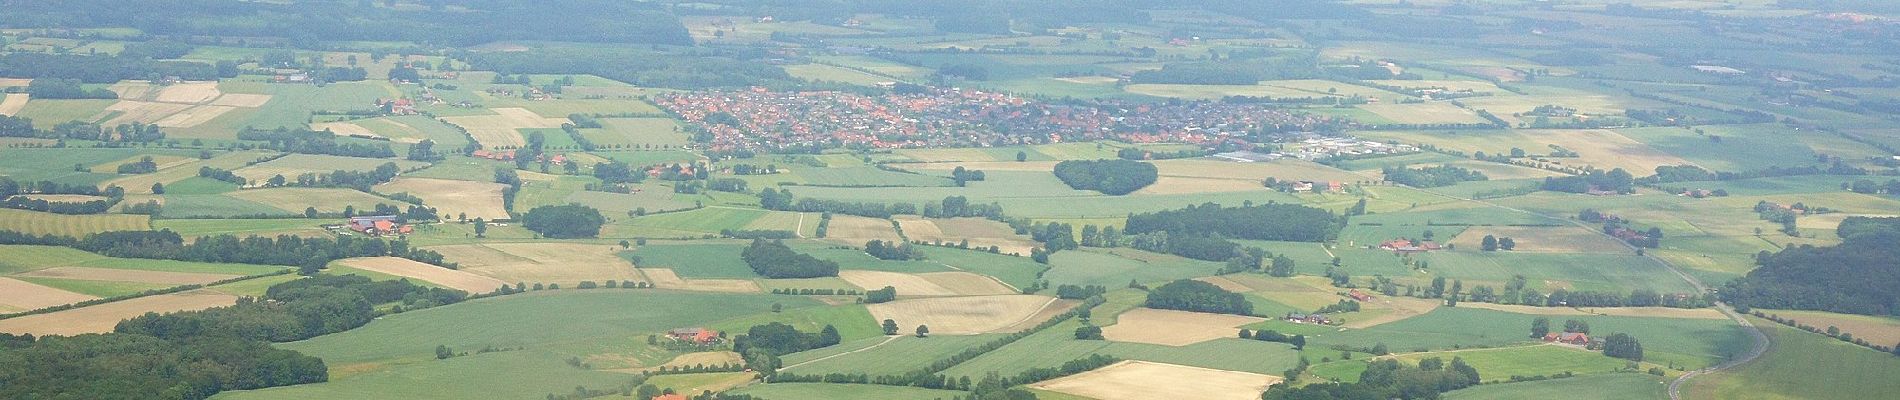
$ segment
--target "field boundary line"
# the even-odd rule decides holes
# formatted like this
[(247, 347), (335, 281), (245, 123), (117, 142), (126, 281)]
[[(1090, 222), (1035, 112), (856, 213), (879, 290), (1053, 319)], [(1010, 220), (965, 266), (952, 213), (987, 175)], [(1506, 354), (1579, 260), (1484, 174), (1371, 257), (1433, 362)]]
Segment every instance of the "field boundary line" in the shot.
[(890, 335), (884, 341), (874, 345), (859, 349), (823, 357), (792, 365), (779, 368), (779, 370), (786, 370), (834, 358), (866, 351), (880, 347), (892, 342), (905, 336), (906, 335)]

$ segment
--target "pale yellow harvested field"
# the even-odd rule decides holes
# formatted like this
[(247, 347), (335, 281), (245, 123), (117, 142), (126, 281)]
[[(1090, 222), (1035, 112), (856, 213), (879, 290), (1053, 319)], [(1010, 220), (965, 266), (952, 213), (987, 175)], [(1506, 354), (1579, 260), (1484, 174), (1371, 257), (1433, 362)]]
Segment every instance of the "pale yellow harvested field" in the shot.
[(424, 281), (434, 284), (475, 294), (489, 293), (497, 288), (510, 285), (509, 283), (489, 277), (462, 271), (450, 269), (397, 257), (374, 257), (370, 258), (355, 258), (336, 261), (339, 265)]
[(94, 117), (94, 120), (110, 116), (111, 118), (102, 123), (103, 126), (116, 126), (121, 124), (138, 123), (153, 123), (189, 109), (195, 106), (188, 104), (164, 103), (126, 100), (122, 100), (107, 107), (105, 113)]
[(1443, 304), (1442, 300), (1409, 298), (1392, 296), (1383, 296), (1362, 304), (1365, 310), (1388, 310), (1387, 312), (1377, 313), (1368, 317), (1351, 319), (1342, 325), (1347, 328), (1361, 329), (1393, 322), (1424, 314), (1435, 309)]
[(309, 128), (314, 131), (329, 131), (338, 135), (351, 136), (355, 135), (381, 137), (382, 136), (362, 126), (346, 121), (338, 121), (336, 122), (330, 122), (312, 123)]
[(67, 266), (43, 269), (19, 274), (15, 276), (99, 281), (130, 282), (179, 285), (194, 284), (204, 284), (237, 277), (239, 275), (121, 269), (82, 267)]
[(390, 182), (376, 186), (372, 189), (379, 193), (391, 193), (406, 192), (423, 199), (428, 206), (436, 208), (440, 213), (451, 215), (467, 214), (469, 218), (484, 218), (490, 220), (505, 220), (511, 218), (502, 202), (502, 192), (507, 186), (497, 183), (421, 178), (400, 177)]
[(1113, 77), (1097, 76), (1082, 76), (1080, 77), (1053, 78), (1056, 80), (1071, 83), (1097, 85), (1103, 85), (1116, 83), (1118, 79)]
[(1806, 215), (1799, 217), (1796, 221), (1797, 228), (1808, 229), (1833, 230), (1837, 228), (1841, 222), (1850, 217), (1890, 218), (1895, 216), (1888, 214), (1862, 214), (1840, 213), (1833, 213), (1814, 215)]
[(1811, 311), (1759, 310), (1764, 313), (1786, 319), (1794, 319), (1797, 323), (1816, 327), (1823, 330), (1830, 326), (1838, 327), (1843, 333), (1852, 334), (1854, 338), (1863, 339), (1875, 344), (1900, 343), (1900, 319), (1882, 316), (1858, 315)]
[(25, 87), (30, 85), (32, 79), (16, 78), (0, 78), (0, 87)]
[(1042, 323), (1068, 312), (1081, 305), (1081, 300), (1068, 300), (1059, 299), (1045, 307), (1035, 314), (1013, 325), (998, 330), (997, 332), (1006, 333), (1012, 333), (1021, 332), (1035, 328)]
[(1361, 109), (1399, 123), (1412, 124), (1450, 124), (1483, 123), (1489, 122), (1478, 115), (1474, 111), (1461, 108), (1446, 102), (1427, 102), (1410, 104), (1369, 104), (1356, 106)]
[(97, 297), (63, 290), (5, 277), (0, 277), (0, 304), (20, 310), (31, 310), (97, 299)]
[(1034, 388), (1102, 400), (1190, 399), (1199, 400), (1256, 400), (1271, 385), (1281, 382), (1283, 378), (1275, 376), (1141, 361), (1125, 361), (1095, 370), (1030, 385)]
[(1575, 159), (1551, 159), (1566, 164), (1578, 163), (1593, 166), (1605, 170), (1622, 168), (1635, 175), (1643, 175), (1654, 171), (1656, 166), (1669, 165), (1695, 165), (1687, 160), (1660, 151), (1610, 130), (1550, 130), (1524, 134), (1534, 139), (1551, 143), (1579, 153), (1580, 157)]
[(1699, 309), (1687, 309), (1663, 307), (1617, 307), (1595, 308), (1545, 307), (1471, 302), (1460, 302), (1457, 307), (1485, 309), (1531, 315), (1576, 316), (1590, 316), (1594, 315), (1609, 316), (1644, 317), (1692, 319), (1726, 319), (1725, 315), (1714, 309), (1705, 308)]
[(993, 295), (1010, 294), (1018, 292), (986, 276), (961, 271), (917, 274), (861, 270), (840, 271), (839, 277), (854, 285), (869, 290), (876, 290), (887, 286), (896, 288), (898, 296), (928, 296)]
[(1195, 278), (1195, 280), (1212, 284), (1228, 292), (1243, 293), (1254, 291), (1251, 287), (1236, 281), (1226, 276), (1214, 276), (1210, 277)]
[(226, 93), (211, 101), (210, 105), (234, 107), (252, 108), (261, 107), (267, 103), (272, 99), (272, 95), (262, 94), (248, 94)]
[(386, 204), (403, 207), (408, 204), (353, 190), (340, 188), (315, 188), (281, 187), (279, 188), (266, 188), (248, 189), (225, 193), (226, 196), (266, 205), (286, 211), (301, 214), (309, 208), (314, 208), (322, 213), (339, 213), (352, 206), (355, 210), (373, 210), (376, 204)]
[(1488, 235), (1498, 238), (1512, 237), (1515, 247), (1514, 252), (1553, 253), (1602, 253), (1625, 254), (1631, 251), (1628, 247), (1616, 240), (1590, 230), (1573, 226), (1553, 227), (1532, 227), (1484, 226), (1482, 227), (1471, 227), (1449, 241), (1457, 251), (1481, 251), (1482, 238)]
[(495, 243), (436, 246), (426, 248), (444, 254), (445, 260), (460, 264), (460, 270), (494, 278), (504, 282), (529, 283), (557, 283), (569, 288), (583, 281), (603, 282), (607, 280), (626, 281), (644, 281), (631, 263), (615, 255), (619, 250), (618, 246), (568, 243)]
[(1027, 254), (1039, 244), (1025, 237), (1015, 235), (1013, 229), (1002, 223), (981, 218), (926, 219), (914, 216), (897, 216), (893, 218), (899, 222), (906, 237), (913, 241), (953, 243), (958, 243), (967, 240), (973, 248), (997, 247), (1002, 254)]
[(664, 367), (690, 367), (698, 365), (709, 366), (715, 366), (729, 364), (742, 364), (744, 360), (740, 354), (729, 351), (717, 351), (713, 352), (699, 352), (683, 354), (663, 364)]
[(235, 109), (235, 107), (211, 105), (199, 105), (162, 118), (154, 123), (162, 127), (173, 128), (184, 128), (195, 127), (218, 117)]
[(1111, 341), (1156, 344), (1170, 346), (1184, 346), (1223, 338), (1238, 337), (1239, 327), (1266, 320), (1258, 317), (1141, 308), (1137, 308), (1118, 315), (1115, 324), (1103, 327), (1104, 338)]
[(638, 271), (644, 275), (655, 287), (681, 290), (738, 293), (757, 293), (762, 291), (756, 283), (750, 280), (732, 279), (682, 279), (672, 269), (662, 268), (639, 268)]
[(239, 297), (207, 289), (185, 292), (143, 297), (48, 313), (0, 320), (0, 332), (19, 334), (50, 335), (73, 335), (111, 332), (118, 322), (150, 312), (163, 313), (198, 310), (233, 305)]
[[(953, 161), (949, 162), (933, 162), (923, 163), (893, 164), (901, 168), (909, 170), (939, 170), (948, 171), (960, 166), (969, 169), (989, 171), (1014, 171), (1047, 172), (1052, 171), (1057, 161), (1027, 161), (1023, 162), (1003, 161)], [(941, 152), (933, 150), (927, 154), (936, 154)], [(922, 151), (917, 154), (926, 154)]]
[(4, 95), (4, 99), (0, 99), (0, 115), (9, 116), (13, 116), (23, 109), (29, 100), (29, 95), (24, 93), (9, 93)]
[(483, 146), (490, 149), (507, 148), (517, 148), (525, 145), (525, 137), (517, 130), (524, 128), (558, 128), (568, 120), (560, 118), (546, 118), (523, 108), (496, 108), (490, 110), (497, 114), (489, 115), (441, 117), (447, 123), (463, 127)]
[(146, 81), (122, 81), (109, 86), (108, 90), (117, 94), (120, 99), (135, 100), (144, 98), (149, 94), (155, 95), (157, 92), (152, 91), (153, 85)]
[(129, 157), (97, 164), (90, 167), (90, 172), (108, 174), (116, 173), (118, 167), (123, 164), (142, 161), (145, 157), (150, 157), (158, 169), (162, 170), (188, 164), (196, 161), (197, 159), (189, 157), (170, 155), (135, 155)]
[(217, 82), (186, 82), (163, 86), (154, 100), (159, 102), (174, 103), (200, 104), (209, 102), (219, 97), (221, 93), (217, 87)]
[(909, 299), (865, 306), (877, 321), (891, 319), (907, 333), (919, 325), (928, 325), (932, 334), (960, 335), (998, 332), (1042, 315), (1042, 310), (1053, 305), (1056, 299), (1052, 297), (1032, 295), (998, 295), (992, 296), (952, 297)]
[(898, 236), (890, 220), (835, 214), (827, 226), (827, 239), (852, 245), (861, 246), (866, 242), (873, 239), (889, 241), (901, 241)]

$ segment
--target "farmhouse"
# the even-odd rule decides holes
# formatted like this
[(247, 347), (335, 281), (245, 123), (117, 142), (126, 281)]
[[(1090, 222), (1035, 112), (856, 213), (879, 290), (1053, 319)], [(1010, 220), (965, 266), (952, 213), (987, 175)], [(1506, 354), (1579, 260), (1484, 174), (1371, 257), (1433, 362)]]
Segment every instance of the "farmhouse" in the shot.
[(1378, 247), (1383, 250), (1392, 251), (1399, 253), (1420, 253), (1441, 250), (1443, 246), (1431, 241), (1416, 241), (1408, 239), (1395, 239), (1381, 243)]
[(1328, 315), (1318, 313), (1312, 314), (1289, 313), (1283, 318), (1288, 322), (1324, 325), (1329, 325), (1333, 323)]
[(379, 236), (393, 234), (408, 234), (413, 232), (413, 226), (397, 223), (397, 216), (363, 216), (349, 218), (346, 227), (353, 231), (372, 236)]
[(1357, 289), (1353, 289), (1347, 295), (1352, 298), (1356, 301), (1364, 302), (1372, 300), (1373, 297)]
[(652, 398), (652, 400), (688, 400), (689, 398), (683, 395), (674, 393), (676, 394), (665, 394), (658, 396)]
[(668, 331), (666, 335), (674, 340), (696, 344), (711, 344), (720, 342), (723, 339), (719, 336), (719, 332), (703, 328), (682, 328)]
[(1552, 332), (1545, 335), (1543, 339), (1546, 342), (1560, 343), (1583, 346), (1590, 344), (1590, 339), (1587, 334), (1578, 332), (1572, 332), (1558, 333)]

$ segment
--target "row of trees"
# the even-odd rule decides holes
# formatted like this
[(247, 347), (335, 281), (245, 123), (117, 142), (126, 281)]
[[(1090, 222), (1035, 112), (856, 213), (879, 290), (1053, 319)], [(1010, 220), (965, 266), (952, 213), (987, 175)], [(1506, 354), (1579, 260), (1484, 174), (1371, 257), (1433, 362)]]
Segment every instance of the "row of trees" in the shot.
[(132, 142), (141, 143), (151, 143), (165, 139), (165, 134), (157, 125), (138, 123), (120, 124), (109, 130), (96, 123), (77, 121), (70, 121), (61, 123), (48, 130), (37, 129), (30, 118), (0, 115), (0, 137), (20, 137), (54, 139), (66, 139), (87, 140), (114, 143)]
[(391, 158), (397, 155), (387, 143), (375, 145), (359, 143), (340, 143), (336, 135), (328, 131), (312, 131), (307, 129), (279, 127), (271, 130), (264, 130), (247, 127), (239, 130), (237, 136), (239, 140), (264, 141), (269, 143), (261, 147), (291, 153), (314, 154), (369, 158)]
[(1129, 215), (1122, 234), (1130, 235), (1166, 231), (1174, 234), (1207, 235), (1221, 235), (1227, 237), (1257, 240), (1321, 242), (1336, 238), (1344, 219), (1325, 210), (1296, 204), (1269, 203), (1258, 205), (1247, 204), (1241, 207), (1225, 207), (1212, 203), (1177, 210)]
[(885, 242), (881, 240), (870, 240), (865, 247), (865, 252), (873, 257), (884, 260), (896, 260), (900, 261), (909, 260), (921, 260), (925, 258), (925, 255), (913, 245), (909, 243), (893, 242)]
[(1353, 383), (1337, 382), (1317, 383), (1295, 388), (1283, 384), (1275, 385), (1262, 397), (1266, 400), (1299, 400), (1316, 399), (1349, 400), (1426, 399), (1436, 399), (1442, 393), (1476, 385), (1482, 381), (1478, 371), (1456, 356), (1448, 365), (1440, 357), (1422, 359), (1417, 366), (1401, 364), (1397, 359), (1384, 359), (1370, 362), (1358, 381)]
[(355, 328), (378, 316), (377, 305), (396, 303), (405, 311), (456, 303), (466, 299), (469, 294), (458, 290), (418, 286), (405, 280), (379, 281), (356, 275), (320, 275), (273, 285), (261, 299), (243, 298), (234, 306), (163, 314), (148, 314), (121, 321), (115, 328), (115, 332), (143, 335), (176, 340), (197, 337), (231, 337), (257, 341), (280, 342), (294, 341)]
[(1410, 186), (1423, 188), (1448, 186), (1462, 182), (1488, 180), (1487, 176), (1480, 172), (1465, 168), (1449, 165), (1436, 166), (1419, 168), (1389, 167), (1384, 168), (1383, 173), (1385, 180)]
[(1620, 168), (1616, 168), (1606, 172), (1601, 170), (1591, 170), (1583, 175), (1558, 177), (1547, 177), (1541, 186), (1543, 190), (1573, 193), (1587, 193), (1593, 191), (1601, 191), (1626, 194), (1634, 192), (1634, 177), (1628, 172)]
[(155, 231), (118, 231), (93, 234), (83, 239), (51, 235), (37, 236), (8, 231), (0, 231), (0, 244), (26, 244), (64, 246), (115, 257), (225, 263), (301, 266), (306, 275), (314, 274), (330, 261), (344, 258), (394, 256), (454, 269), (456, 265), (443, 260), (441, 254), (428, 250), (411, 248), (405, 240), (384, 241), (380, 239), (345, 236), (334, 238), (305, 238), (293, 235), (282, 235), (275, 237), (221, 235), (201, 237), (187, 245), (179, 235), (169, 230)]
[(598, 236), (601, 226), (605, 224), (605, 218), (596, 209), (578, 204), (536, 207), (521, 216), (521, 221), (524, 228), (549, 238), (585, 238)]

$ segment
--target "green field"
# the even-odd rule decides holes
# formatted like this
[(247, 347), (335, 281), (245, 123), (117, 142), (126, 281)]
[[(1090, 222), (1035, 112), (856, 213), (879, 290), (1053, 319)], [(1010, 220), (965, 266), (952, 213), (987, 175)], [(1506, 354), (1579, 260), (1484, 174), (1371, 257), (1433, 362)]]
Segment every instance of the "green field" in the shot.
[(20, 280), (57, 289), (104, 298), (136, 294), (151, 290), (165, 289), (176, 285), (147, 283), (85, 280), (32, 277), (14, 277)]
[(284, 267), (243, 264), (190, 262), (184, 261), (144, 259), (116, 258), (64, 247), (13, 245), (0, 245), (0, 274), (13, 274), (55, 267), (70, 266), (97, 268), (239, 275), (256, 275), (280, 270)]
[[(1131, 280), (1150, 283), (1154, 283), (1212, 275), (1220, 268), (1220, 264), (1157, 254), (1128, 249), (1095, 250), (1060, 251), (1050, 258), (1050, 270), (1042, 276), (1053, 285), (1099, 285), (1107, 287), (1125, 287)], [(1116, 254), (1126, 254), (1135, 258), (1121, 256)]]
[(1419, 259), (1429, 261), (1434, 274), (1464, 280), (1468, 286), (1474, 281), (1502, 283), (1517, 275), (1522, 275), (1534, 281), (1547, 281), (1545, 291), (1559, 287), (1566, 287), (1577, 290), (1625, 292), (1633, 289), (1646, 288), (1667, 293), (1694, 293), (1694, 288), (1659, 264), (1640, 256), (1633, 255), (1444, 251), (1426, 253)]
[(687, 134), (682, 132), (677, 121), (669, 118), (601, 118), (602, 129), (583, 129), (584, 135), (597, 144), (623, 146), (631, 148), (675, 148), (686, 144), (690, 138)]
[(763, 400), (936, 400), (949, 399), (967, 395), (967, 392), (929, 389), (899, 386), (850, 384), (802, 383), (779, 383), (744, 387), (730, 393), (750, 395)]
[[(1442, 307), (1426, 314), (1361, 330), (1350, 330), (1311, 337), (1309, 349), (1340, 344), (1386, 343), (1393, 352), (1411, 352), (1452, 349), (1462, 347), (1501, 346), (1534, 342), (1527, 334), (1531, 323), (1537, 316), (1468, 308)], [(1593, 337), (1619, 332), (1630, 334), (1643, 343), (1647, 361), (1655, 364), (1697, 368), (1718, 362), (1733, 354), (1738, 354), (1749, 346), (1749, 340), (1742, 328), (1727, 320), (1594, 316), (1550, 316), (1554, 324), (1560, 326), (1564, 320), (1575, 319), (1589, 323)]]
[(1881, 398), (1900, 390), (1900, 381), (1891, 379), (1892, 371), (1900, 370), (1900, 358), (1822, 336), (1798, 330), (1758, 318), (1751, 318), (1752, 322), (1769, 335), (1772, 345), (1767, 353), (1755, 360), (1734, 369), (1692, 379), (1683, 389), (1686, 398), (1699, 399), (1754, 398), (1767, 399), (1857, 399)]
[[(824, 326), (831, 325), (839, 331), (841, 337), (847, 341), (882, 336), (882, 331), (865, 307), (858, 305), (839, 305), (795, 308), (776, 313), (768, 313), (753, 314), (737, 318), (722, 320), (709, 324), (707, 328), (736, 333), (742, 333), (753, 326), (777, 322), (791, 325), (803, 332), (816, 333), (822, 330)], [(782, 304), (798, 304), (805, 301), (803, 297), (791, 296), (773, 296), (777, 298), (787, 299)]]
[[(981, 345), (1005, 336), (1001, 334), (954, 336), (941, 335), (924, 338), (912, 336), (900, 336), (886, 343), (876, 344), (886, 341), (885, 337), (874, 337), (857, 340), (873, 342), (875, 347), (852, 353), (845, 353), (803, 364), (787, 364), (786, 372), (800, 374), (828, 374), (835, 373), (876, 375), (916, 370), (928, 367), (936, 361), (950, 357), (969, 348)], [(855, 342), (839, 346), (844, 347), (853, 346)], [(866, 346), (854, 346), (860, 350)]]
[(623, 252), (622, 256), (631, 259), (637, 257), (642, 261), (637, 266), (644, 268), (670, 268), (682, 278), (726, 278), (751, 279), (759, 277), (738, 255), (746, 246), (739, 242), (723, 243), (684, 242), (682, 243), (653, 243), (628, 252)]
[(248, 236), (252, 235), (267, 236), (290, 233), (303, 234), (318, 233), (322, 232), (318, 226), (329, 221), (302, 219), (252, 219), (230, 220), (195, 219), (161, 219), (152, 222), (152, 229), (166, 229), (171, 230), (186, 238), (193, 238), (202, 236), (225, 235)]
[(1652, 375), (1632, 373), (1623, 373), (1530, 382), (1490, 384), (1445, 393), (1444, 398), (1450, 400), (1501, 400), (1551, 398), (1590, 400), (1662, 399), (1667, 399), (1665, 378)]
[[(999, 372), (1007, 376), (1032, 368), (1058, 366), (1064, 362), (1085, 357), (1091, 354), (1102, 354), (1128, 359), (1277, 375), (1297, 364), (1298, 353), (1284, 344), (1240, 339), (1221, 339), (1179, 347), (1144, 344), (1075, 339), (1073, 331), (1082, 325), (1079, 320), (1071, 319), (944, 371), (946, 375), (956, 377), (967, 376), (977, 380), (989, 371)], [(1107, 303), (1094, 309), (1095, 323), (1104, 326), (1112, 325), (1116, 315), (1139, 304), (1143, 300), (1142, 292), (1123, 290), (1110, 293)]]
[(1423, 358), (1434, 357), (1449, 360), (1454, 357), (1461, 358), (1478, 371), (1485, 380), (1502, 380), (1512, 375), (1527, 376), (1545, 375), (1550, 376), (1568, 372), (1581, 375), (1589, 375), (1611, 373), (1624, 368), (1626, 360), (1608, 357), (1596, 352), (1570, 347), (1551, 345), (1534, 345), (1525, 347), (1518, 347), (1407, 354), (1396, 358), (1409, 363), (1415, 363)]
[(55, 235), (82, 238), (88, 234), (110, 231), (144, 230), (149, 229), (149, 217), (141, 215), (108, 214), (100, 215), (68, 215), (9, 209), (0, 209), (0, 229), (38, 235)]

